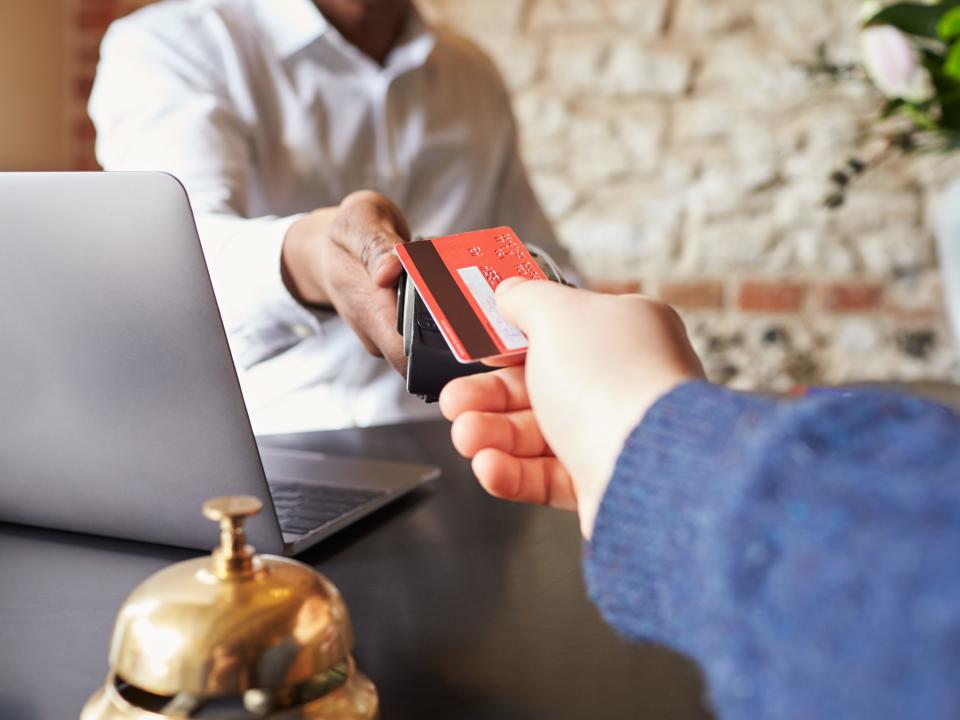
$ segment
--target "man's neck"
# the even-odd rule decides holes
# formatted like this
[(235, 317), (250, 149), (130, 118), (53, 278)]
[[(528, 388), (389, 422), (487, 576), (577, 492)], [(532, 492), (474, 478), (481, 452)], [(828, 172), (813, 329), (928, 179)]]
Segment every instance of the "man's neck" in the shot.
[(314, 0), (315, 4), (325, 17), (348, 41), (377, 62), (382, 65), (393, 48), (402, 32), (409, 7), (409, 0), (381, 0), (373, 2), (369, 0)]

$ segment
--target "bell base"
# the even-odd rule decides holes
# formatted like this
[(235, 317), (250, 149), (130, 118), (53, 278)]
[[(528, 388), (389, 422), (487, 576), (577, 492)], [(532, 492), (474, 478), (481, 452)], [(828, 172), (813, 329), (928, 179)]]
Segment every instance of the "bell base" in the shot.
[[(298, 707), (284, 709), (264, 715), (246, 714), (223, 716), (218, 720), (376, 720), (379, 716), (379, 703), (377, 691), (372, 681), (360, 672), (354, 670), (342, 685), (324, 696)], [(116, 688), (117, 677), (111, 672), (103, 685), (89, 699), (80, 714), (80, 720), (182, 720), (185, 716), (156, 713), (136, 706), (125, 699)]]

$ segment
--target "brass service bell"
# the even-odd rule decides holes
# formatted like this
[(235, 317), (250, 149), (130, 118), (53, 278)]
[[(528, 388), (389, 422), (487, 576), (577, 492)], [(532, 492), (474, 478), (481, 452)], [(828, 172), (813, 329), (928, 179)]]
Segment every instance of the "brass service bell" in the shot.
[(204, 516), (221, 524), (221, 545), (210, 555), (169, 566), (142, 582), (124, 602), (116, 622), (110, 648), (110, 669), (105, 684), (88, 700), (80, 720), (165, 720), (173, 718), (219, 718), (225, 720), (371, 720), (378, 716), (378, 697), (373, 683), (356, 669), (351, 654), (354, 640), (346, 605), (335, 586), (308, 566), (287, 558), (256, 554), (245, 538), (244, 520), (262, 509), (259, 499), (245, 496), (228, 496), (207, 501), (203, 507)]

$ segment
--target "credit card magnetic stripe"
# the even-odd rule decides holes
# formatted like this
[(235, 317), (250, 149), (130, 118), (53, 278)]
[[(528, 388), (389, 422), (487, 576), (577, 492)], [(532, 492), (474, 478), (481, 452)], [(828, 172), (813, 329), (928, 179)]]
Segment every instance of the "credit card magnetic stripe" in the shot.
[[(403, 244), (402, 248), (409, 255), (419, 272), (421, 282), (415, 283), (418, 287), (427, 287), (423, 279), (426, 278), (436, 303), (442, 307), (448, 324), (452, 329), (471, 358), (489, 357), (501, 354), (501, 352), (472, 308), (432, 242), (427, 240)], [(435, 321), (442, 325), (444, 319), (434, 317)], [(414, 280), (418, 280), (416, 271), (413, 271)]]

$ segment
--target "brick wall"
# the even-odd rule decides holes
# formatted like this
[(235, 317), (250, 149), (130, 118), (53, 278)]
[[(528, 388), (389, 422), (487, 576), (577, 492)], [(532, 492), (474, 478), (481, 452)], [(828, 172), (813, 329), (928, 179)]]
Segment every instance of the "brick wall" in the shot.
[[(828, 83), (805, 71), (821, 43), (835, 62), (855, 59), (855, 0), (423, 0), (418, 4), (430, 18), (474, 37), (497, 61), (511, 89), (523, 136), (523, 148), (538, 194), (592, 284), (613, 291), (645, 291), (680, 307), (711, 376), (739, 387), (785, 388), (796, 383), (885, 378), (960, 378), (954, 345), (945, 322), (931, 230), (934, 199), (947, 180), (960, 174), (960, 156), (892, 159), (858, 181), (839, 210), (825, 209), (829, 172), (852, 156), (873, 152), (870, 120), (881, 100), (857, 82)], [(111, 18), (147, 3), (142, 0), (74, 0), (74, 154), (77, 167), (93, 167), (91, 128), (83, 110), (95, 65), (98, 39)]]

